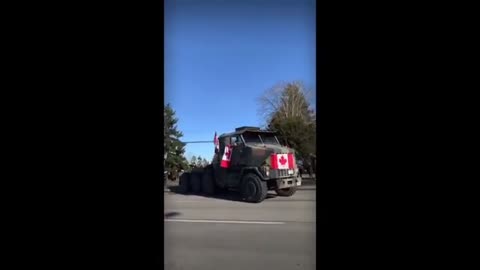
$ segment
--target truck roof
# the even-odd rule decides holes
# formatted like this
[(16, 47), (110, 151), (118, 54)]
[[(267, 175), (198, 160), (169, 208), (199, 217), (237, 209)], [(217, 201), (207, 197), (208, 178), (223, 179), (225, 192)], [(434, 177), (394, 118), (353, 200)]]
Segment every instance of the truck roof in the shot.
[(234, 132), (226, 133), (220, 135), (219, 138), (242, 134), (245, 132), (250, 132), (269, 133), (275, 133), (274, 131), (264, 130), (263, 130), (258, 127), (253, 127), (246, 126), (242, 127), (236, 128)]

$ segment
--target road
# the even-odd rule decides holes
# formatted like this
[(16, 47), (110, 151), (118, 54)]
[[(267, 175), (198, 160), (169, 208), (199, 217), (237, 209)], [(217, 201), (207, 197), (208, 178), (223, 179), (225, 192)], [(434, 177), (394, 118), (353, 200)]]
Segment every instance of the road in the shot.
[(234, 196), (228, 196), (220, 198), (210, 198), (193, 195), (183, 195), (172, 193), (165, 193), (165, 269), (173, 270), (188, 269), (208, 270), (215, 269), (242, 270), (249, 269), (253, 270), (258, 269), (292, 270), (297, 269), (315, 269), (315, 227), (315, 190), (300, 190), (293, 196), (288, 198), (271, 196), (261, 203), (257, 204), (236, 201)]

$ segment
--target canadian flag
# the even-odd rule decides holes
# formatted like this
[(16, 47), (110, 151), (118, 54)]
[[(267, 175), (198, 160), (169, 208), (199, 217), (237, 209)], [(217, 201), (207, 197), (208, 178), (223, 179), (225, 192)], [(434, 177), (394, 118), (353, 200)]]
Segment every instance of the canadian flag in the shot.
[(293, 153), (289, 153), (287, 154), (272, 154), (271, 157), (271, 165), (272, 169), (294, 169), (295, 165), (294, 157)]
[(215, 153), (218, 152), (219, 148), (219, 141), (217, 136), (217, 132), (216, 131), (214, 137)]
[(223, 154), (220, 166), (224, 168), (229, 168), (230, 164), (230, 163), (232, 148), (230, 145), (226, 145), (225, 148), (224, 154)]

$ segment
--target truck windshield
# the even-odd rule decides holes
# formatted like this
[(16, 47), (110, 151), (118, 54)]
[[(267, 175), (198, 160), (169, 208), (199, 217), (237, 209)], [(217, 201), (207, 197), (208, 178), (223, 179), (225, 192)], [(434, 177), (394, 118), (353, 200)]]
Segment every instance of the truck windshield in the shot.
[(247, 132), (245, 132), (244, 134), (243, 132), (243, 137), (246, 143), (257, 143), (274, 144), (278, 145), (279, 144), (276, 138), (275, 134), (271, 133), (248, 132)]
[(279, 144), (277, 140), (275, 135), (274, 134), (264, 133), (265, 134), (260, 134), (262, 139), (265, 144), (274, 144), (278, 145)]

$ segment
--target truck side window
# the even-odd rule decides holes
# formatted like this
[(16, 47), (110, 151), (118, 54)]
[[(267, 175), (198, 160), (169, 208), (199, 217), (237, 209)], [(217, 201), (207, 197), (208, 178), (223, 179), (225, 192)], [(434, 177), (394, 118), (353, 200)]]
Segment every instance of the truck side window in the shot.
[(223, 140), (223, 144), (224, 146), (227, 145), (231, 144), (231, 142), (230, 137), (225, 137)]
[(238, 136), (232, 137), (232, 144), (235, 143), (239, 144), (243, 142), (242, 141), (241, 137), (237, 135)]

